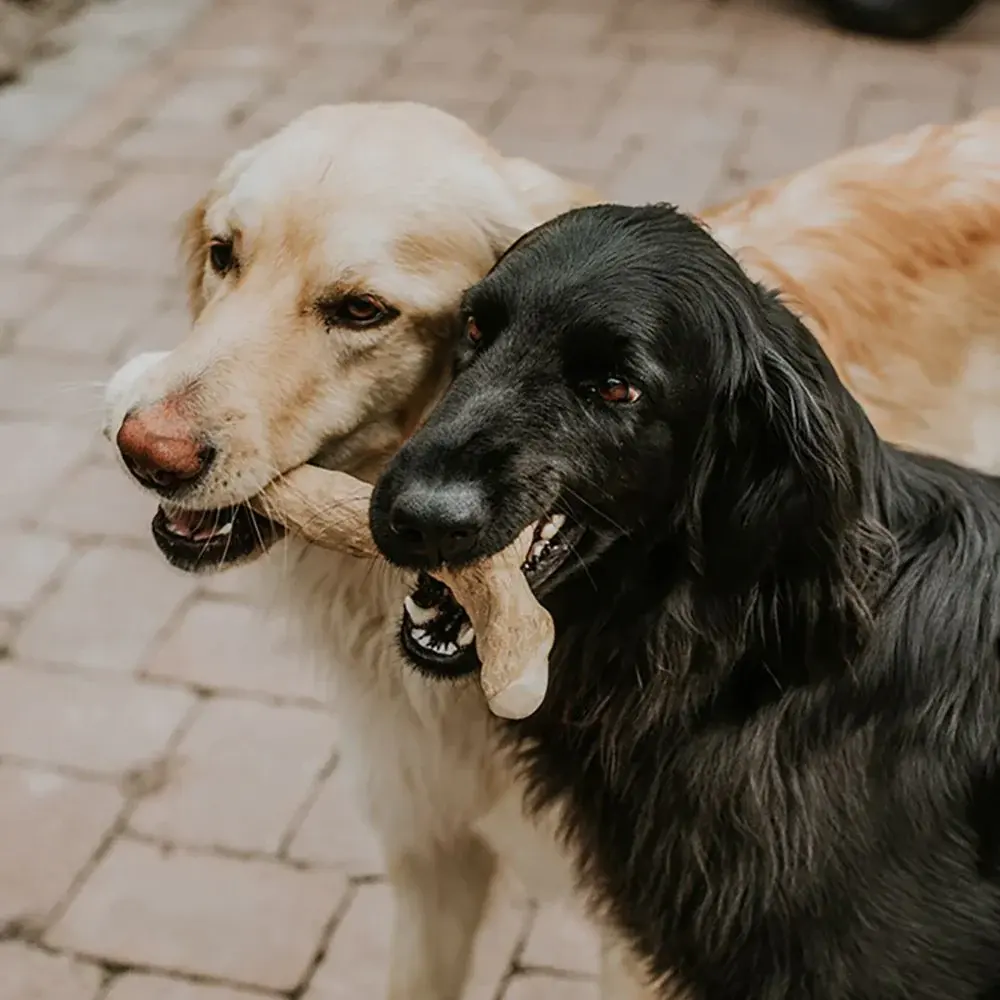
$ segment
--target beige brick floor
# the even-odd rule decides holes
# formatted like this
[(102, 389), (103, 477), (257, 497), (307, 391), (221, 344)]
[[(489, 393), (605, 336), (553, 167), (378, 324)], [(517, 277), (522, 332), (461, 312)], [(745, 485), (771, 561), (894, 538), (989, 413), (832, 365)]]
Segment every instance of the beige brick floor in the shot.
[[(377, 850), (347, 799), (337, 764), (337, 735), (321, 680), (296, 663), (244, 600), (238, 578), (203, 584), (169, 572), (148, 541), (149, 504), (119, 476), (96, 433), (100, 381), (131, 351), (170, 344), (184, 324), (174, 265), (174, 226), (224, 156), (316, 103), (357, 98), (410, 98), (436, 103), (462, 115), (501, 146), (597, 184), (621, 200), (668, 198), (692, 209), (827, 155), (927, 120), (951, 120), (1000, 101), (1000, 9), (988, 5), (960, 34), (934, 48), (910, 49), (840, 37), (773, 0), (192, 0), (186, 29), (175, 5), (115, 1), (97, 10), (99, 45), (110, 31), (124, 75), (104, 81), (101, 59), (49, 65), (20, 93), (0, 100), (0, 317), (0, 986), (0, 1000), (247, 1000), (281, 996), (319, 1000), (376, 997), (384, 978), (388, 898)], [(588, 931), (559, 909), (532, 912), (515, 901), (494, 914), (490, 946), (479, 950), (474, 1000), (592, 999), (595, 955)], [(73, 66), (86, 66), (94, 96), (79, 96)], [(64, 117), (52, 124), (22, 117), (57, 106)], [(175, 32), (166, 45), (154, 45), (159, 18)]]

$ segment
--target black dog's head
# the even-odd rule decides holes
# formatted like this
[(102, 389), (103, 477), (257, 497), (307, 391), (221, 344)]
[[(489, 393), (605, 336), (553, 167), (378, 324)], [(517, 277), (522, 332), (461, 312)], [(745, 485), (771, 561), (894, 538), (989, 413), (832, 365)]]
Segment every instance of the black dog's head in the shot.
[[(539, 522), (525, 571), (540, 600), (581, 574), (610, 596), (628, 586), (615, 572), (702, 580), (731, 592), (754, 587), (779, 560), (806, 575), (844, 559), (844, 529), (859, 517), (861, 501), (855, 454), (864, 421), (810, 333), (772, 295), (754, 284), (728, 254), (695, 222), (668, 206), (637, 208), (607, 205), (570, 212), (527, 234), (464, 297), (467, 333), (454, 383), (428, 422), (398, 454), (377, 484), (370, 513), (374, 540), (391, 563), (422, 570), (474, 561), (507, 547), (528, 524)], [(424, 576), (404, 615), (402, 645), (417, 665), (437, 673), (460, 673), (476, 667), (469, 626), (442, 586)]]

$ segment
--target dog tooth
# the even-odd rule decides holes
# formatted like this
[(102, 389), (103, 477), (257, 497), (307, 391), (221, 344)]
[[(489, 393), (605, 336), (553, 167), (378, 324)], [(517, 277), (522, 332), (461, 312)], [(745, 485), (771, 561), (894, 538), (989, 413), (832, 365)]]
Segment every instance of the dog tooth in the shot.
[(414, 624), (421, 625), (429, 623), (439, 616), (440, 609), (436, 608), (426, 608), (422, 607), (415, 602), (411, 596), (404, 597), (404, 606)]
[(457, 637), (457, 641), (458, 645), (464, 648), (472, 644), (475, 638), (474, 627), (470, 624), (465, 624), (460, 631)]
[(534, 544), (530, 552), (529, 561), (539, 559), (542, 555), (547, 547), (546, 542), (541, 541)]
[(426, 630), (419, 628), (414, 628), (411, 632), (411, 637), (419, 641), (423, 639), (427, 634)]
[(437, 645), (437, 652), (441, 653), (442, 655), (451, 656), (455, 655), (458, 651), (458, 647), (455, 643), (450, 642)]
[(546, 522), (541, 529), (540, 534), (540, 538), (544, 540), (551, 540), (557, 534), (563, 521), (557, 522), (557, 518), (561, 518), (563, 515), (553, 515), (552, 519)]
[(566, 515), (559, 513), (552, 515), (550, 522), (551, 524), (555, 525), (555, 532), (558, 532), (564, 525), (566, 521)]
[(223, 536), (231, 533), (233, 529), (234, 525), (234, 521), (229, 521), (218, 529), (214, 534)]

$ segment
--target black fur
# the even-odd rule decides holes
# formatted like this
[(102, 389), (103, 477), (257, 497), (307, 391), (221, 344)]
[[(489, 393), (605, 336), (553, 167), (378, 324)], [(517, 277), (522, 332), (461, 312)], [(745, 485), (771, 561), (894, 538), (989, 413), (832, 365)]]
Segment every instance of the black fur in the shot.
[[(586, 529), (573, 555), (539, 591), (557, 624), (550, 693), (539, 713), (508, 728), (523, 753), (538, 806), (562, 800), (583, 874), (657, 975), (674, 970), (700, 1000), (997, 1000), (1000, 996), (1000, 483), (936, 459), (906, 454), (881, 441), (805, 327), (693, 222), (668, 207), (600, 206), (563, 215), (523, 238), (466, 297), (483, 339), (468, 349), (442, 405), (388, 468), (373, 497), (372, 527), (387, 557), (401, 561), (384, 511), (411, 477), (476, 480), (489, 496), (490, 519), (470, 559), (503, 549), (526, 524), (555, 509)], [(589, 390), (611, 375), (643, 390), (635, 403), (606, 403)]]

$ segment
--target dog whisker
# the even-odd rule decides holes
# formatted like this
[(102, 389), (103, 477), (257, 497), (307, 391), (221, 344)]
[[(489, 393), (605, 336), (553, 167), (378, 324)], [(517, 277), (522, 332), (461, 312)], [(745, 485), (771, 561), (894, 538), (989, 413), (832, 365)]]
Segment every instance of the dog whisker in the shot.
[(621, 535), (627, 535), (628, 531), (612, 517), (598, 508), (592, 503), (588, 501), (576, 490), (567, 484), (563, 484), (562, 487), (567, 494), (585, 506), (593, 513), (607, 522), (608, 525)]

